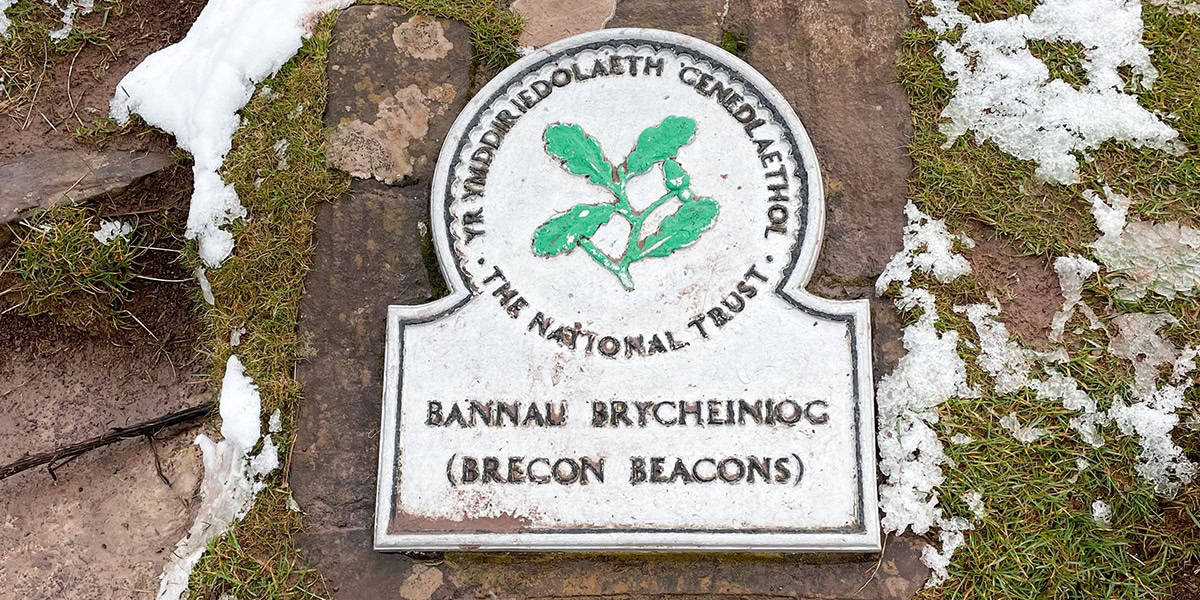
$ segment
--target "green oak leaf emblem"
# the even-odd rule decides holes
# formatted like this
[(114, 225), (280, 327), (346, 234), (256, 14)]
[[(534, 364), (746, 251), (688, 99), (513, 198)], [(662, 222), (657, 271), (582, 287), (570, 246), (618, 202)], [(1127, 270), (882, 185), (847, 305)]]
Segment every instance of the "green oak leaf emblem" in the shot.
[[(635, 289), (629, 270), (631, 264), (647, 258), (663, 258), (697, 241), (702, 233), (711, 227), (719, 211), (719, 204), (710, 198), (698, 197), (692, 192), (690, 177), (675, 159), (680, 149), (695, 137), (696, 121), (686, 117), (668, 116), (660, 124), (649, 127), (640, 134), (634, 148), (621, 164), (615, 166), (606, 158), (600, 144), (578, 125), (557, 123), (548, 126), (543, 135), (546, 152), (560, 163), (563, 169), (607, 190), (614, 196), (610, 203), (577, 205), (540, 225), (533, 235), (532, 249), (535, 254), (548, 257), (568, 253), (579, 247), (601, 266), (615, 275), (625, 290)], [(632, 210), (626, 194), (626, 187), (630, 179), (650, 171), (655, 164), (661, 164), (666, 193), (641, 211)], [(596, 246), (590, 238), (616, 215), (630, 223), (629, 237), (623, 254), (619, 257), (610, 257)], [(675, 212), (662, 219), (657, 230), (643, 237), (643, 226), (652, 214), (672, 200), (678, 200)]]

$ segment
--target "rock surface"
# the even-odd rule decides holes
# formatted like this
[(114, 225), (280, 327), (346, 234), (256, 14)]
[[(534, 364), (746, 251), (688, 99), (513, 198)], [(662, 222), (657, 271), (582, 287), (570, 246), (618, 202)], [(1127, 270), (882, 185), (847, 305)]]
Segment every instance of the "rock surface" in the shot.
[(21, 156), (0, 166), (0, 224), (14, 222), (61, 203), (82, 202), (101, 195), (116, 194), (141, 178), (163, 169), (172, 163), (172, 157), (164, 152), (105, 152), (70, 150), (45, 150)]
[(614, 15), (617, 0), (517, 0), (510, 5), (512, 10), (527, 20), (519, 40), (520, 45), (537, 47), (581, 33), (603, 28)]
[[(422, 184), (395, 188), (355, 181), (348, 198), (320, 208), (316, 233), (317, 253), (302, 311), (302, 334), (313, 340), (316, 355), (298, 371), (305, 397), (290, 479), (297, 500), (310, 517), (310, 531), (300, 540), (307, 557), (329, 578), (338, 599), (398, 595), (407, 598), (542, 598), (679, 595), (689, 597), (911, 598), (927, 575), (918, 558), (923, 542), (909, 538), (889, 539), (883, 556), (642, 555), (448, 554), (443, 561), (428, 564), (371, 550), (386, 304), (421, 303), (434, 293), (421, 254), (428, 203), (427, 182), (444, 134), (466, 99), (459, 94), (444, 112), (429, 111), (428, 134), (436, 143), (408, 146), (413, 178), (392, 177), (393, 182)], [(792, 101), (814, 141), (827, 184), (827, 240), (811, 290), (835, 298), (872, 296), (873, 279), (900, 245), (907, 164), (908, 109), (902, 92), (893, 79), (894, 50), (908, 15), (904, 2), (887, 0), (832, 0), (816, 3), (729, 0), (681, 0), (672, 3), (619, 0), (608, 26), (665, 27), (718, 43), (724, 31), (734, 31), (746, 41), (746, 57)], [(339, 77), (352, 55), (332, 61), (328, 125), (345, 124), (343, 114), (377, 115), (380, 100), (396, 94), (371, 82), (427, 82), (417, 86), (423, 96), (447, 81), (422, 69), (465, 74), (471, 49), (459, 45), (454, 23), (440, 22), (445, 37), (455, 46), (446, 58), (403, 60), (410, 72), (395, 70), (386, 78), (366, 70), (353, 77)], [(886, 372), (901, 353), (897, 319), (886, 303), (875, 302), (876, 371)], [(339, 36), (351, 36), (358, 47), (394, 49), (392, 30), (409, 19), (398, 15), (385, 18), (386, 26), (368, 25), (365, 15), (356, 31), (339, 20), (333, 45), (339, 47)], [(554, 2), (523, 1), (530, 17)]]
[(325, 121), (330, 130), (328, 154), (331, 164), (358, 178), (372, 178), (388, 184), (405, 184), (427, 179), (435, 165), (442, 138), (431, 124), (453, 119), (464, 104), (469, 74), (470, 39), (468, 30), (460, 24), (409, 15), (398, 8), (381, 6), (357, 6), (344, 11), (336, 23), (329, 53), (329, 92)]

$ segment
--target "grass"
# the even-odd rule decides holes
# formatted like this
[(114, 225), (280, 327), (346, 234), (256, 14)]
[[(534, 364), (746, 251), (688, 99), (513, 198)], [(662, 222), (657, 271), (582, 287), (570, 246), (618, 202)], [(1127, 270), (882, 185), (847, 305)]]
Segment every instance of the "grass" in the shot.
[[(286, 476), (302, 389), (292, 376), (296, 362), (312, 350), (297, 333), (298, 308), (313, 250), (312, 235), (317, 204), (335, 199), (348, 189), (348, 176), (329, 168), (324, 154), (325, 134), (321, 121), (328, 86), (325, 69), (334, 15), (324, 18), (296, 56), (273, 77), (263, 82), (275, 91), (270, 101), (257, 94), (241, 112), (245, 122), (236, 135), (221, 175), (234, 186), (253, 219), (235, 226), (236, 252), (221, 268), (207, 272), (217, 303), (204, 311), (205, 333), (199, 344), (211, 359), (210, 377), (216, 388), (230, 352), (229, 333), (240, 326), (248, 329), (236, 351), (260, 389), (264, 415), (281, 408), (285, 430), (274, 439), (281, 450), (282, 474), (275, 476), (248, 515), (225, 535), (213, 541), (191, 576), (192, 598), (208, 598), (227, 593), (241, 599), (328, 597), (328, 590), (321, 574), (303, 565), (294, 537), (303, 527), (302, 516), (287, 509), (288, 488)], [(463, 20), (471, 30), (475, 47), (474, 72), (480, 74), (499, 69), (515, 59), (521, 20), (497, 1), (401, 1), (394, 3), (419, 14)], [(280, 138), (289, 140), (288, 172), (278, 172), (274, 145)]]
[(0, 271), (2, 279), (13, 283), (0, 294), (16, 300), (4, 310), (17, 310), (27, 316), (50, 315), (64, 322), (82, 328), (116, 325), (119, 321), (120, 306), (130, 293), (130, 284), (140, 269), (137, 261), (146, 251), (135, 243), (137, 231), (128, 238), (116, 237), (107, 244), (102, 244), (92, 235), (100, 226), (92, 210), (65, 206), (46, 212), (11, 230), (16, 237), (13, 251)]
[[(1158, 598), (1180, 584), (1200, 558), (1200, 488), (1190, 484), (1174, 499), (1163, 499), (1134, 471), (1139, 451), (1136, 441), (1110, 426), (1104, 429), (1105, 445), (1097, 449), (1083, 443), (1067, 423), (1073, 414), (1026, 391), (1002, 395), (992, 392), (990, 377), (973, 364), (979, 340), (966, 318), (951, 311), (951, 305), (987, 301), (989, 291), (970, 276), (948, 284), (920, 281), (939, 297), (939, 328), (958, 330), (970, 381), (985, 391), (980, 399), (954, 399), (941, 407), (938, 431), (943, 441), (960, 432), (976, 440), (965, 445), (945, 444), (953, 463), (939, 492), (939, 501), (951, 514), (970, 517), (963, 499), (969, 491), (981, 492), (988, 510), (953, 559), (950, 580), (939, 588), (922, 592), (921, 598)], [(1195, 150), (1200, 144), (1200, 101), (1194, 87), (1200, 72), (1200, 18), (1173, 16), (1149, 3), (1145, 4), (1145, 41), (1162, 76), (1151, 91), (1128, 89), (1149, 110), (1178, 116), (1172, 123), (1192, 151), (1180, 157), (1109, 141), (1082, 163), (1080, 185), (1050, 185), (1034, 179), (1035, 164), (1006, 155), (992, 143), (977, 144), (970, 133), (945, 150), (938, 124), (955, 86), (943, 76), (935, 51), (940, 38), (915, 18), (904, 38), (897, 74), (912, 103), (914, 131), (909, 151), (913, 164), (908, 196), (931, 216), (946, 219), (951, 230), (981, 230), (1025, 254), (1046, 259), (1073, 253), (1088, 255), (1087, 244), (1099, 235), (1081, 192), (1108, 184), (1135, 200), (1130, 217), (1200, 225), (1200, 167)], [(1115, 396), (1128, 398), (1131, 365), (1108, 354), (1106, 333), (1088, 330), (1065, 338), (1071, 361), (1065, 368), (1105, 410)], [(1084, 298), (1106, 320), (1121, 312), (1170, 312), (1181, 321), (1165, 332), (1178, 345), (1200, 340), (1200, 299), (1148, 297), (1132, 304), (1116, 299), (1104, 280), (1090, 281)], [(1030, 50), (1047, 62), (1052, 74), (1076, 86), (1083, 84), (1082, 49), (1075, 44), (1038, 42)], [(1033, 1), (961, 1), (963, 11), (985, 21), (1030, 12)], [(1022, 423), (1047, 428), (1051, 433), (1030, 445), (1021, 444), (999, 426), (999, 418), (1014, 411)], [(1200, 458), (1197, 434), (1181, 424), (1174, 437), (1194, 461)], [(1111, 527), (1098, 526), (1091, 517), (1091, 502), (1100, 499), (1111, 504), (1114, 515)], [(924, 2), (909, 1), (915, 15), (928, 14)], [(1066, 328), (1069, 333), (1086, 323), (1079, 314)], [(1084, 458), (1091, 466), (1080, 473), (1075, 459)], [(1194, 405), (1200, 398), (1195, 386), (1187, 394)]]
[[(263, 82), (275, 91), (270, 99), (257, 94), (241, 112), (246, 122), (237, 132), (222, 175), (234, 187), (253, 219), (235, 225), (236, 252), (219, 268), (207, 272), (217, 304), (204, 305), (204, 332), (198, 345), (210, 357), (212, 388), (218, 388), (231, 347), (228, 338), (233, 329), (247, 328), (236, 353), (260, 389), (264, 416), (280, 408), (285, 430), (274, 439), (278, 447), (290, 450), (280, 459), (287, 465), (302, 391), (293, 377), (295, 363), (309, 351), (297, 331), (299, 305), (313, 249), (312, 238), (317, 204), (335, 199), (347, 190), (348, 176), (329, 168), (324, 157), (325, 135), (321, 120), (327, 88), (325, 66), (334, 16), (324, 18), (296, 56), (273, 77)], [(214, 540), (191, 576), (192, 598), (206, 598), (228, 592), (239, 598), (305, 598), (327, 596), (323, 580), (315, 571), (301, 566), (294, 538), (302, 526), (301, 516), (286, 509), (288, 489), (285, 473), (273, 477), (249, 514), (225, 535)], [(279, 139), (289, 140), (288, 171), (279, 171), (274, 146)]]

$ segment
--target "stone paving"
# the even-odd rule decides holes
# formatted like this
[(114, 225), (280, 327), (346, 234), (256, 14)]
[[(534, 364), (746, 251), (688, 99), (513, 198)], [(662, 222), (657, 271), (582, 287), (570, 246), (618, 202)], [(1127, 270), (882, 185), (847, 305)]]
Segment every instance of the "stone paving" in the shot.
[[(643, 555), (451, 554), (426, 560), (371, 550), (386, 305), (423, 303), (433, 297), (441, 279), (428, 256), (428, 184), (444, 134), (469, 97), (470, 35), (460, 23), (414, 18), (392, 7), (355, 7), (343, 12), (335, 29), (329, 59), (330, 91), (325, 124), (332, 129), (331, 159), (357, 176), (347, 197), (319, 209), (316, 237), (317, 251), (302, 308), (301, 334), (312, 339), (316, 355), (298, 369), (305, 397), (290, 479), (297, 501), (309, 517), (310, 528), (301, 541), (306, 557), (329, 579), (337, 598), (596, 597), (631, 596), (740, 597), (911, 598), (927, 576), (918, 558), (922, 542), (909, 538), (888, 538), (884, 555)], [(894, 75), (896, 44), (909, 15), (902, 0), (827, 0), (820, 2), (745, 0), (680, 0), (672, 3), (601, 0), (572, 4), (569, 12), (556, 0), (518, 0), (513, 7), (530, 19), (524, 43), (543, 44), (586, 28), (635, 26), (671, 29), (717, 43), (726, 31), (745, 41), (744, 58), (771, 80), (795, 108), (813, 140), (823, 172), (827, 202), (826, 242), (809, 290), (831, 298), (871, 297), (874, 277), (899, 246), (908, 162), (903, 152), (909, 133), (908, 107)], [(873, 300), (876, 375), (890, 370), (901, 353), (896, 315), (886, 304)]]

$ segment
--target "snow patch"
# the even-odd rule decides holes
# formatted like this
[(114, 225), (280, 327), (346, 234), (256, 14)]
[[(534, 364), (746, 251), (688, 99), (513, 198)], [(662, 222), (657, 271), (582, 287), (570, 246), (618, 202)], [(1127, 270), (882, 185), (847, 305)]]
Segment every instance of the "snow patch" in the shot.
[(958, 433), (953, 435), (950, 439), (951, 443), (958, 445), (968, 444), (974, 441), (972, 437), (966, 434)]
[(938, 522), (939, 531), (940, 551), (929, 545), (924, 546), (921, 553), (922, 560), (931, 570), (930, 576), (925, 585), (926, 588), (932, 588), (940, 585), (945, 582), (948, 577), (948, 567), (952, 556), (965, 541), (964, 531), (973, 529), (973, 525), (966, 519), (959, 517), (952, 518), (941, 518)]
[[(1191, 483), (1197, 468), (1173, 441), (1171, 434), (1179, 420), (1177, 411), (1186, 405), (1185, 392), (1193, 383), (1186, 375), (1195, 368), (1195, 359), (1200, 348), (1190, 347), (1181, 351), (1157, 333), (1160, 328), (1175, 321), (1171, 315), (1132, 313), (1118, 316), (1114, 321), (1119, 333), (1110, 341), (1109, 350), (1113, 355), (1129, 360), (1134, 364), (1135, 380), (1132, 392), (1136, 402), (1129, 404), (1116, 397), (1107, 413), (1124, 434), (1138, 436), (1141, 448), (1137, 472), (1153, 484), (1156, 492), (1167, 497), (1175, 496), (1180, 486)], [(1159, 366), (1171, 365), (1172, 371), (1166, 384), (1158, 386)]]
[(879, 467), (885, 478), (880, 488), (880, 507), (884, 514), (882, 524), (885, 530), (901, 533), (907, 528), (920, 535), (934, 528), (940, 529), (941, 551), (927, 545), (921, 558), (934, 572), (928, 585), (937, 585), (944, 581), (951, 556), (964, 540), (962, 532), (972, 527), (965, 519), (948, 517), (938, 503), (935, 487), (945, 481), (941, 466), (950, 463), (932, 425), (938, 421), (937, 407), (952, 397), (978, 397), (978, 392), (970, 387), (966, 379), (966, 365), (958, 353), (958, 332), (939, 333), (936, 328), (937, 310), (934, 296), (926, 289), (913, 287), (911, 279), (915, 272), (926, 272), (945, 283), (970, 272), (970, 262), (953, 250), (955, 241), (969, 247), (973, 245), (969, 237), (949, 234), (943, 221), (930, 218), (909, 201), (905, 209), (908, 221), (904, 231), (904, 248), (891, 259), (876, 283), (876, 290), (880, 295), (894, 283), (899, 283), (900, 293), (895, 305), (903, 310), (921, 310), (917, 321), (904, 329), (903, 342), (907, 352), (893, 371), (882, 378), (877, 388)]
[(102, 220), (99, 229), (92, 234), (95, 239), (102, 245), (108, 245), (118, 238), (127, 240), (134, 229), (130, 223), (117, 220)]
[(256, 84), (277, 71), (300, 47), (320, 13), (348, 6), (351, 0), (210, 0), (183, 40), (150, 55), (119, 82), (111, 106), (111, 116), (124, 125), (135, 112), (148, 123), (174, 134), (180, 147), (194, 155), (194, 187), (185, 236), (198, 242), (200, 258), (211, 268), (220, 265), (233, 251), (233, 236), (225, 227), (247, 214), (232, 186), (225, 184), (218, 173), (239, 123), (238, 112), (250, 98)]
[(248, 329), (244, 326), (235, 329), (230, 332), (230, 337), (229, 341), (231, 348), (235, 348), (241, 344), (242, 336), (246, 334)]
[(1112, 509), (1107, 503), (1102, 500), (1097, 500), (1092, 503), (1091, 507), (1093, 520), (1099, 525), (1103, 527), (1107, 527), (1111, 526)]
[[(17, 0), (0, 0), (0, 36), (8, 37), (7, 29), (11, 26), (11, 21), (7, 15), (5, 14), (7, 10), (15, 4)], [(4, 86), (0, 85), (0, 90), (2, 90)]]
[(1064, 303), (1061, 309), (1053, 316), (1049, 338), (1053, 342), (1061, 342), (1064, 329), (1077, 309), (1084, 313), (1093, 329), (1104, 328), (1095, 313), (1087, 304), (1082, 302), (1083, 283), (1098, 272), (1099, 266), (1090, 260), (1076, 255), (1055, 258), (1054, 267), (1059, 277)]
[[(1067, 362), (1069, 358), (1061, 347), (1046, 353), (1039, 353), (1025, 348), (1011, 338), (1006, 326), (995, 318), (1000, 314), (999, 305), (978, 304), (953, 307), (956, 312), (965, 313), (980, 338), (980, 352), (976, 364), (995, 379), (995, 392), (1002, 394), (1012, 393), (1024, 388), (1032, 389), (1040, 399), (1061, 402), (1065, 409), (1082, 413), (1070, 420), (1070, 426), (1079, 432), (1084, 441), (1096, 447), (1104, 443), (1098, 427), (1107, 422), (1094, 401), (1079, 386), (1077, 381), (1054, 368), (1050, 364)], [(1020, 442), (1031, 443), (1048, 432), (1034, 427), (1021, 427), (1014, 413), (1002, 418), (1000, 424), (1011, 432)], [(1045, 379), (1031, 377), (1031, 369), (1035, 364), (1040, 365), (1047, 375)]]
[[(1058, 183), (1079, 182), (1077, 152), (1092, 150), (1112, 139), (1181, 154), (1185, 149), (1177, 132), (1139, 104), (1135, 96), (1124, 93), (1125, 83), (1118, 69), (1128, 67), (1147, 90), (1159, 75), (1150, 61), (1150, 51), (1141, 43), (1143, 30), (1141, 3), (1137, 0), (1044, 0), (1029, 14), (988, 22), (978, 22), (960, 11), (956, 0), (934, 0), (935, 16), (924, 18), (929, 27), (940, 34), (962, 27), (961, 39), (956, 43), (942, 41), (937, 51), (945, 75), (958, 85), (942, 116), (949, 121), (939, 127), (947, 139), (946, 148), (969, 131), (974, 131), (977, 144), (990, 140), (1012, 156), (1038, 162), (1037, 176)], [(1029, 50), (1029, 41), (1044, 40), (1053, 43), (1077, 43), (1085, 49), (1082, 64), (1088, 82), (1078, 90), (1059, 78), (1051, 79), (1048, 67)]]
[(288, 156), (287, 156), (290, 145), (289, 141), (285, 138), (281, 138), (272, 146), (278, 162), (276, 167), (278, 171), (286, 171), (289, 169)]
[(61, 19), (62, 27), (49, 33), (50, 40), (58, 41), (66, 39), (73, 30), (76, 18), (89, 14), (94, 9), (94, 0), (66, 0), (66, 6), (61, 6), (57, 0), (46, 0), (46, 3), (62, 10), (62, 14)]
[(1200, 4), (1193, 2), (1188, 2), (1185, 0), (1150, 0), (1151, 4), (1157, 6), (1167, 6), (1169, 14), (1178, 15), (1186, 14), (1195, 15), (1200, 15)]
[(985, 515), (985, 507), (981, 493), (977, 491), (972, 491), (967, 493), (963, 500), (974, 517), (981, 520)]
[(282, 431), (282, 417), (280, 409), (276, 408), (271, 414), (268, 421), (268, 431), (271, 433), (278, 433)]
[(1167, 298), (1174, 298), (1176, 294), (1193, 294), (1200, 290), (1200, 230), (1186, 227), (1175, 221), (1159, 224), (1142, 221), (1128, 222), (1129, 198), (1104, 186), (1103, 191), (1107, 201), (1094, 191), (1086, 190), (1082, 195), (1092, 203), (1092, 211), (1102, 236), (1090, 245), (1100, 260), (1109, 270), (1117, 271), (1120, 279), (1116, 295), (1125, 300), (1138, 300), (1151, 291)]
[(222, 441), (215, 442), (202, 433), (194, 441), (201, 449), (204, 474), (200, 492), (201, 504), (189, 532), (175, 547), (172, 561), (164, 568), (156, 600), (177, 600), (186, 593), (190, 573), (203, 554), (209, 541), (223, 533), (250, 510), (256, 495), (264, 486), (264, 477), (279, 467), (277, 448), (269, 435), (263, 441), (260, 451), (255, 454), (249, 453), (261, 438), (261, 402), (257, 386), (245, 373), (242, 365), (235, 355), (228, 359), (219, 399)]
[(1030, 444), (1048, 433), (1045, 429), (1032, 426), (1021, 425), (1014, 412), (1009, 414), (1000, 418), (999, 424), (1006, 430), (1016, 439), (1025, 444)]
[(970, 263), (965, 257), (953, 251), (956, 242), (968, 248), (974, 248), (974, 241), (964, 234), (950, 234), (943, 220), (929, 218), (910, 201), (906, 204), (905, 212), (908, 222), (903, 233), (903, 248), (887, 264), (876, 283), (876, 294), (883, 294), (892, 283), (898, 282), (907, 287), (915, 271), (923, 271), (931, 274), (939, 281), (945, 283), (970, 273)]
[(211, 305), (215, 305), (215, 300), (210, 283), (206, 276), (206, 270), (202, 267), (196, 267), (193, 272), (193, 274), (197, 281), (201, 289), (202, 296), (207, 303)]

